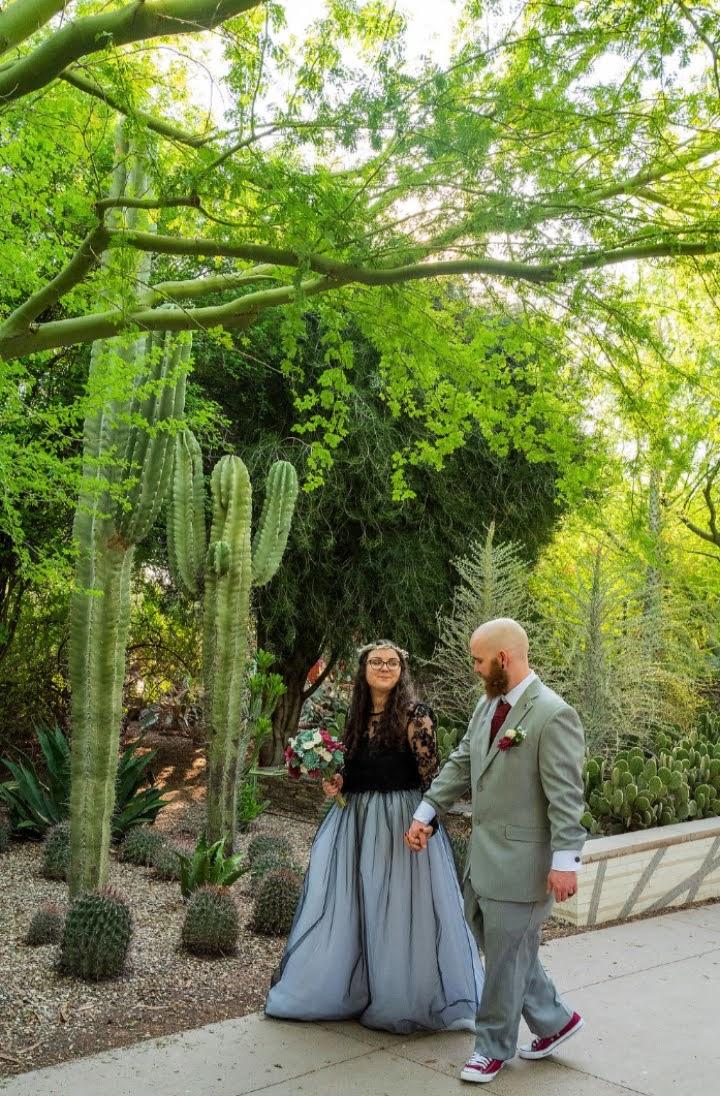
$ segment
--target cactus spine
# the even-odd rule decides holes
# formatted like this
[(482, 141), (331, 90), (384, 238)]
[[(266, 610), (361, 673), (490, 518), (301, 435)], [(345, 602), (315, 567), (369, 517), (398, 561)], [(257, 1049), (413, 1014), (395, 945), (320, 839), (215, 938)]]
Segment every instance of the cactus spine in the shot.
[[(102, 885), (107, 881), (111, 820), (114, 806), (122, 695), (130, 602), (130, 579), (135, 545), (146, 536), (162, 503), (171, 467), (171, 434), (161, 426), (183, 415), (189, 338), (162, 334), (96, 342), (92, 347), (88, 388), (95, 401), (85, 420), (83, 478), (74, 524), (74, 538), (77, 549), (75, 588), (71, 604), (69, 660), (72, 695), (71, 822), (70, 890), (75, 895)], [(112, 197), (143, 195), (145, 187), (140, 156), (133, 161), (122, 126), (119, 131)], [(114, 212), (115, 223), (138, 227), (141, 211)], [(111, 252), (104, 257), (104, 268), (117, 275), (124, 258)], [(103, 386), (123, 384), (126, 377), (131, 383), (112, 399), (101, 395)], [(118, 380), (118, 366), (124, 367)]]
[(168, 540), (171, 569), (177, 581), (196, 599), (204, 592), (203, 631), (203, 656), (208, 754), (207, 836), (210, 842), (224, 839), (228, 855), (234, 848), (238, 773), (242, 760), (243, 692), (251, 586), (268, 583), (278, 570), (286, 545), (298, 490), (296, 470), (288, 462), (277, 461), (268, 473), (265, 500), (256, 534), (251, 543), (252, 489), (247, 468), (238, 456), (224, 456), (217, 462), (211, 477), (212, 516), (209, 543), (206, 548), (202, 462), (199, 445), (188, 429), (175, 438), (173, 475), (168, 510)]

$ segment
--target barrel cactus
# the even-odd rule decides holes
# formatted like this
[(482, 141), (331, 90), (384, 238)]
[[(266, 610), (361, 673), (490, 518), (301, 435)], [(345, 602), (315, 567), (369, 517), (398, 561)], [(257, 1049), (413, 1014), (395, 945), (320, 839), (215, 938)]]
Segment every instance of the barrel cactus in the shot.
[[(121, 719), (126, 647), (130, 610), (130, 581), (135, 547), (148, 534), (163, 503), (172, 464), (172, 424), (182, 419), (191, 340), (186, 334), (143, 333), (94, 342), (91, 350), (88, 385), (91, 406), (85, 419), (82, 481), (73, 529), (76, 557), (75, 580), (70, 612), (69, 671), (72, 699), (70, 891), (74, 896), (107, 882)], [(119, 127), (111, 198), (147, 198), (147, 185), (141, 154), (130, 148), (125, 127)], [(146, 283), (150, 272), (147, 256), (129, 273), (124, 249), (109, 249), (101, 262), (119, 310), (129, 305), (125, 286)], [(142, 208), (118, 204), (108, 215), (110, 227), (144, 228), (147, 214)]]
[(285, 837), (262, 834), (259, 834), (251, 839), (247, 848), (247, 859), (251, 866), (260, 858), (274, 851), (288, 859), (291, 857), (291, 847), (289, 841)]
[(165, 839), (160, 832), (149, 826), (134, 826), (127, 834), (121, 845), (121, 856), (124, 861), (139, 866), (153, 866), (160, 850), (165, 844)]
[(290, 867), (277, 867), (267, 873), (262, 881), (254, 903), (252, 924), (254, 931), (264, 935), (285, 935), (289, 933), (303, 888), (303, 878), (300, 872)]
[(48, 831), (43, 844), (43, 855), (41, 869), (41, 873), (47, 878), (60, 881), (66, 881), (68, 877), (68, 870), (70, 858), (70, 823), (66, 821), (57, 824)]
[(232, 954), (236, 950), (239, 933), (239, 920), (237, 906), (228, 888), (208, 886), (195, 891), (189, 902), (182, 929), (182, 944), (187, 950), (196, 955), (219, 956)]
[(250, 874), (253, 885), (256, 889), (261, 880), (270, 872), (278, 868), (293, 867), (291, 855), (284, 847), (269, 848), (265, 853), (255, 858), (250, 868)]
[(133, 930), (131, 913), (125, 900), (114, 888), (106, 887), (92, 892), (84, 893), (72, 903), (66, 917), (61, 945), (60, 968), (63, 972), (88, 980), (98, 981), (120, 975), (124, 968)]
[(10, 836), (11, 832), (9, 824), (5, 818), (0, 815), (0, 855), (8, 851), (10, 846)]
[(152, 862), (152, 865), (158, 878), (167, 881), (179, 882), (181, 870), (180, 866), (181, 862), (177, 850), (173, 847), (164, 843), (155, 851)]
[(33, 916), (24, 942), (30, 947), (41, 946), (60, 943), (62, 935), (65, 915), (63, 909), (56, 903), (48, 902), (42, 904)]
[(236, 829), (237, 787), (242, 753), (243, 693), (251, 587), (264, 585), (275, 575), (285, 550), (298, 490), (296, 470), (288, 462), (278, 461), (271, 467), (267, 479), (265, 500), (256, 533), (251, 539), (252, 491), (247, 467), (238, 456), (222, 456), (211, 475), (212, 518), (209, 539), (205, 529), (203, 472), (200, 448), (192, 432), (186, 429), (174, 439), (174, 461), (168, 508), (168, 542), (170, 565), (174, 578), (194, 599), (204, 595), (203, 626), (203, 660), (208, 738), (207, 836), (211, 842), (224, 838), (228, 855), (233, 849)]

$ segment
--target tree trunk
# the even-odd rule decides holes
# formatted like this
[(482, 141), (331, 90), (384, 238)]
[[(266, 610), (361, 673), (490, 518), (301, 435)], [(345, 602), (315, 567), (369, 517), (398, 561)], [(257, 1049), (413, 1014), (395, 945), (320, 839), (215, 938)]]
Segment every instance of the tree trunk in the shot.
[(308, 659), (296, 656), (286, 662), (280, 662), (272, 669), (282, 676), (287, 691), (280, 699), (273, 715), (272, 733), (263, 746), (260, 756), (261, 766), (280, 766), (284, 764), (284, 750), (290, 737), (296, 732), (305, 695), (305, 686), (308, 672), (319, 656), (315, 656)]

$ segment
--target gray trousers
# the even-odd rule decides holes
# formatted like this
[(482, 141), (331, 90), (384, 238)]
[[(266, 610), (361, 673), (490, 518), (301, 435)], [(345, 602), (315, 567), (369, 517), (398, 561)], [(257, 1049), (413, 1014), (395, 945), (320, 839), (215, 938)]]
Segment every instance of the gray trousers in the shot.
[(475, 893), (468, 875), (464, 889), (465, 916), (484, 957), (485, 980), (476, 1023), (476, 1052), (504, 1061), (513, 1058), (516, 1052), (521, 1015), (534, 1034), (541, 1037), (553, 1035), (568, 1023), (573, 1014), (561, 1000), (555, 987), (539, 961), (540, 930), (553, 905), (553, 897), (534, 903), (499, 901), (479, 896)]

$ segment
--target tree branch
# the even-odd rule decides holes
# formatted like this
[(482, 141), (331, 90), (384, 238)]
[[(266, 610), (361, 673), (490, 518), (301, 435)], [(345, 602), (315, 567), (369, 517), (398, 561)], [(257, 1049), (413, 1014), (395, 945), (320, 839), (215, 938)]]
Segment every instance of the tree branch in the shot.
[(0, 56), (24, 41), (48, 22), (51, 18), (65, 7), (66, 0), (16, 0), (0, 12)]
[(81, 282), (88, 273), (100, 264), (103, 252), (109, 240), (109, 232), (103, 224), (99, 224), (85, 237), (72, 258), (58, 275), (45, 286), (32, 295), (10, 314), (0, 326), (0, 341), (5, 337), (11, 338), (16, 334), (27, 331), (37, 316), (54, 304), (72, 288)]
[[(582, 271), (648, 258), (708, 255), (720, 252), (720, 237), (701, 242), (670, 242), (591, 252), (545, 264), (528, 264), (494, 259), (435, 261), (381, 269), (375, 269), (318, 256), (300, 256), (294, 251), (260, 245), (234, 245), (202, 239), (185, 240), (145, 233), (116, 231), (108, 234), (140, 249), (159, 253), (202, 256), (221, 255), (293, 267), (305, 265), (322, 276), (301, 284), (301, 295), (311, 296), (352, 284), (384, 286), (437, 277), (467, 274), (476, 274), (541, 284), (563, 281)], [(0, 336), (0, 358), (11, 359), (26, 354), (112, 336), (133, 328), (180, 331), (217, 326), (246, 327), (260, 311), (286, 304), (297, 298), (296, 286), (282, 286), (251, 293), (224, 304), (193, 309), (146, 309), (130, 313), (108, 312), (48, 323), (11, 336)]]
[(272, 264), (262, 264), (243, 271), (181, 281), (169, 281), (156, 283), (143, 298), (143, 303), (149, 306), (172, 300), (186, 300), (229, 291), (256, 280), (278, 278), (273, 273), (277, 268)]
[(314, 683), (308, 689), (304, 689), (301, 694), (303, 703), (317, 691), (327, 678), (334, 667), (337, 656), (331, 652), (327, 660), (325, 667)]
[(200, 148), (214, 139), (217, 134), (215, 130), (208, 135), (194, 135), (162, 119), (140, 110), (133, 109), (122, 101), (118, 96), (106, 90), (92, 80), (80, 75), (74, 68), (60, 73), (59, 78), (78, 89), (106, 103), (110, 108), (123, 115), (132, 117), (143, 123), (149, 129), (170, 140), (195, 148)]
[(13, 101), (45, 86), (63, 73), (67, 66), (85, 56), (138, 41), (147, 41), (160, 37), (191, 34), (216, 28), (227, 20), (259, 5), (263, 0), (157, 0), (157, 2), (134, 2), (121, 9), (80, 18), (64, 26), (39, 44), (35, 49), (0, 71), (0, 101)]

